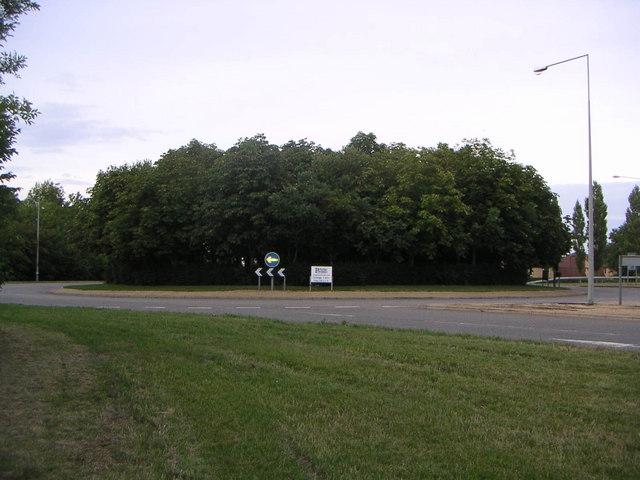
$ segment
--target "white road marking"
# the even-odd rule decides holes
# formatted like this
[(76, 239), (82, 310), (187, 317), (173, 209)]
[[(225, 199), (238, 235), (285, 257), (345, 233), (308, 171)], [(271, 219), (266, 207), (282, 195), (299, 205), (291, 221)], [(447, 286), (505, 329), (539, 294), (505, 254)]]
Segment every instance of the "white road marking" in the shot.
[(561, 342), (574, 343), (587, 345), (608, 347), (619, 348), (631, 348), (640, 349), (640, 345), (620, 343), (615, 342), (599, 341), (582, 340), (576, 339), (571, 339), (555, 338), (552, 340)]
[(309, 309), (312, 307), (308, 306), (286, 306), (283, 308), (288, 309)]
[(145, 309), (158, 310), (162, 310), (168, 308), (164, 306), (146, 306)]
[(203, 307), (195, 306), (191, 306), (187, 308), (191, 310), (212, 310), (212, 307)]
[(495, 324), (491, 323), (455, 322), (436, 321), (435, 323), (443, 324), (447, 325), (452, 324), (464, 326), (483, 327), (501, 328), (521, 330), (538, 331), (542, 330), (565, 333), (570, 333), (591, 334), (609, 336), (616, 336), (619, 334), (606, 332), (583, 331), (572, 329), (563, 329), (545, 328), (520, 325)]
[(100, 309), (114, 309), (114, 310), (122, 308), (119, 306), (98, 306), (95, 308)]
[(357, 305), (356, 305), (337, 305), (333, 308), (340, 309), (356, 309), (361, 307)]
[(236, 306), (236, 309), (259, 309), (262, 307), (258, 306)]

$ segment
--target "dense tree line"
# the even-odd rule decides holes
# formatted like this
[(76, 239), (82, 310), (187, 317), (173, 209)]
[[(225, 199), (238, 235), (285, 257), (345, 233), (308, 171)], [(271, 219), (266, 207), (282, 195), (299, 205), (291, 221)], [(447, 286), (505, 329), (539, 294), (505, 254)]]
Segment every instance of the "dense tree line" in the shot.
[(25, 200), (20, 201), (15, 197), (8, 203), (11, 207), (11, 221), (5, 223), (1, 235), (5, 253), (5, 264), (4, 273), (10, 280), (35, 280), (37, 255), (41, 280), (67, 280), (99, 278), (103, 269), (103, 263), (98, 255), (87, 248), (83, 223), (87, 200), (75, 193), (66, 199), (63, 189), (50, 181), (45, 181), (30, 190)]
[[(600, 183), (594, 182), (593, 188), (594, 210), (594, 263), (596, 271), (605, 265), (615, 271), (618, 267), (619, 255), (640, 254), (640, 189), (636, 184), (628, 198), (629, 206), (626, 211), (624, 224), (614, 230), (608, 235), (607, 220), (607, 206)], [(588, 212), (589, 208), (588, 198), (584, 199), (584, 209), (578, 200), (576, 203), (572, 215), (565, 219), (570, 226), (572, 251), (576, 257), (576, 265), (579, 271), (584, 272), (587, 255), (588, 235), (588, 214), (586, 219), (584, 212)]]
[(625, 214), (625, 222), (618, 228), (613, 230), (610, 235), (610, 241), (607, 258), (610, 266), (617, 268), (619, 256), (633, 254), (640, 255), (640, 188), (636, 185), (633, 189), (628, 198), (629, 204)]
[[(563, 222), (556, 198), (533, 168), (517, 164), (512, 155), (494, 147), (487, 141), (469, 141), (455, 148), (442, 144), (435, 148), (410, 148), (402, 144), (378, 144), (375, 135), (359, 133), (340, 151), (328, 150), (306, 140), (288, 142), (281, 146), (270, 144), (263, 135), (243, 139), (226, 151), (197, 141), (164, 154), (159, 160), (109, 168), (99, 173), (89, 198), (74, 196), (67, 202), (54, 184), (44, 183), (20, 205), (23, 231), (33, 228), (34, 200), (37, 196), (50, 217), (57, 217), (48, 240), (61, 261), (68, 259), (65, 273), (55, 272), (56, 276), (97, 274), (101, 268), (109, 281), (124, 283), (221, 283), (252, 282), (255, 266), (260, 266), (265, 252), (279, 251), (291, 282), (305, 283), (311, 264), (336, 264), (336, 281), (343, 283), (508, 283), (525, 281), (531, 266), (554, 266), (569, 249), (569, 231)], [(14, 275), (22, 276), (26, 273), (14, 268)]]
[[(39, 113), (28, 100), (19, 98), (15, 93), (7, 94), (1, 93), (0, 98), (0, 287), (5, 279), (6, 273), (10, 267), (9, 258), (9, 245), (12, 240), (8, 230), (8, 225), (16, 211), (15, 196), (17, 189), (6, 184), (16, 176), (6, 169), (6, 165), (16, 153), (15, 142), (20, 130), (19, 123), (30, 124)], [(38, 9), (39, 5), (33, 1), (25, 0), (1, 0), (0, 5), (0, 50), (0, 86), (5, 84), (4, 79), (6, 75), (15, 76), (26, 66), (26, 57), (15, 52), (9, 52), (4, 50), (5, 43), (16, 28), (18, 24), (19, 17), (29, 11)]]

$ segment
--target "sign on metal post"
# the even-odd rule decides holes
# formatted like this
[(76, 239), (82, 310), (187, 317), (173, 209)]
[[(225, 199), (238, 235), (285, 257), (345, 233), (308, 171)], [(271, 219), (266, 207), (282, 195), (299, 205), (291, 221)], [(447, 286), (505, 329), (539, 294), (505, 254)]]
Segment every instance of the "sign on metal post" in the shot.
[[(265, 264), (268, 268), (266, 272), (270, 278), (271, 282), (271, 290), (274, 291), (274, 275), (273, 271), (280, 263), (280, 256), (275, 252), (270, 252), (265, 255), (264, 260)], [(284, 267), (275, 273), (284, 279)], [(286, 289), (286, 279), (283, 287)]]
[(631, 267), (640, 267), (640, 255), (624, 255), (620, 257), (622, 266)]
[(260, 290), (261, 286), (261, 282), (262, 272), (261, 274), (262, 268), (257, 268), (255, 271), (256, 276), (257, 274), (258, 280), (258, 290)]
[(258, 279), (258, 291), (261, 287), (261, 279), (264, 273), (270, 278), (271, 284), (271, 290), (274, 290), (274, 277), (277, 275), (283, 279), (283, 290), (286, 290), (286, 278), (284, 272), (286, 268), (280, 268), (279, 270), (275, 271), (281, 260), (279, 254), (274, 252), (270, 252), (265, 255), (264, 260), (266, 267), (260, 267), (255, 270), (255, 274), (257, 275)]
[(280, 268), (277, 273), (283, 280), (283, 290), (286, 290), (286, 277), (284, 273), (285, 269), (286, 268)]
[(332, 266), (312, 266), (310, 278), (309, 288), (310, 292), (312, 284), (317, 283), (331, 283), (331, 289), (333, 292), (333, 283)]
[(640, 265), (640, 255), (623, 255), (619, 257), (619, 266), (618, 270), (619, 278), (619, 305), (622, 305), (622, 268), (626, 266), (628, 270), (627, 275), (628, 278), (629, 274), (629, 270), (636, 270)]

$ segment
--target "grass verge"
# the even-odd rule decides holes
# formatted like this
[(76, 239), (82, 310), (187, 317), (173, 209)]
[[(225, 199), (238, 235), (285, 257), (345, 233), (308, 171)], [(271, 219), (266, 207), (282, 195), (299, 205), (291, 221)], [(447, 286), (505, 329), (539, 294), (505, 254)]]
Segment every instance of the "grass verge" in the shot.
[(28, 307), (0, 305), (0, 479), (118, 478), (149, 479), (258, 478), (262, 479), (505, 478), (638, 478), (640, 474), (640, 353), (606, 350), (332, 324), (293, 324), (249, 318)]
[[(423, 286), (409, 285), (383, 285), (379, 286), (335, 286), (334, 291), (358, 292), (356, 291), (376, 292), (497, 292), (525, 292), (548, 291), (548, 287), (524, 285), (476, 286), (432, 285)], [(151, 286), (111, 284), (100, 283), (88, 285), (71, 285), (64, 288), (91, 291), (166, 291), (189, 292), (219, 292), (243, 290), (256, 291), (256, 285), (217, 285), (167, 286), (161, 285)], [(309, 291), (308, 286), (287, 286), (288, 291)], [(329, 291), (329, 287), (314, 285), (312, 291)], [(262, 290), (268, 290), (269, 286), (262, 286)], [(275, 288), (281, 290), (281, 284)]]

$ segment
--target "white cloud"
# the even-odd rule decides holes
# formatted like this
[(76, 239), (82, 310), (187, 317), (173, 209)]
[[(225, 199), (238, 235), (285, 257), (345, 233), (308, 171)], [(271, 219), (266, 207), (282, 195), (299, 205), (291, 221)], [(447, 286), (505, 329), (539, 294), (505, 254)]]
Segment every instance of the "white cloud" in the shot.
[(61, 152), (78, 145), (98, 145), (102, 143), (132, 139), (141, 141), (145, 135), (140, 129), (126, 128), (109, 125), (92, 115), (92, 108), (85, 106), (58, 104), (49, 104), (39, 107), (40, 115), (34, 124), (22, 129), (21, 144), (39, 154), (48, 154), (54, 152)]
[(518, 162), (534, 166), (550, 184), (587, 183), (586, 76), (583, 60), (553, 67), (542, 76), (532, 75), (533, 68), (589, 52), (591, 64), (594, 178), (604, 184), (614, 174), (638, 176), (635, 139), (640, 128), (640, 89), (636, 88), (640, 72), (640, 4), (634, 0), (537, 1), (455, 0), (444, 2), (417, 0), (327, 0), (321, 3), (302, 0), (189, 0), (178, 4), (173, 0), (112, 0), (108, 2), (64, 1), (41, 3), (41, 10), (24, 17), (8, 47), (28, 56), (28, 68), (6, 87), (34, 102), (44, 113), (33, 126), (24, 127), (17, 146), (21, 154), (8, 166), (19, 176), (14, 183), (23, 187), (66, 171), (90, 184), (99, 170), (115, 164), (152, 159), (195, 138), (227, 149), (239, 138), (262, 132), (275, 144), (305, 137), (329, 148), (341, 148), (358, 130), (372, 131), (384, 142), (403, 142), (412, 146), (435, 146), (438, 142), (459, 143), (463, 138), (489, 137), (497, 147), (517, 152)]

